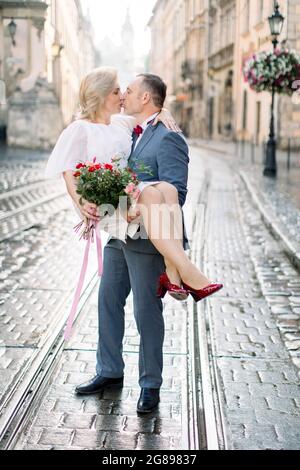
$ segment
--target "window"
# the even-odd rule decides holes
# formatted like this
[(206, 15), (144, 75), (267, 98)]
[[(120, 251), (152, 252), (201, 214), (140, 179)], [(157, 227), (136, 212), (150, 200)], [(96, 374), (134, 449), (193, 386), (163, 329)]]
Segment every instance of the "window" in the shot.
[(257, 17), (258, 22), (262, 22), (264, 17), (264, 0), (257, 0), (258, 2), (258, 19)]
[(209, 111), (208, 128), (209, 136), (211, 137), (213, 136), (214, 128), (214, 97), (210, 97), (209, 99), (208, 106)]
[(260, 133), (261, 127), (261, 103), (260, 101), (256, 103), (256, 144), (260, 143), (259, 142)]
[(52, 0), (51, 5), (51, 22), (54, 27), (56, 24), (56, 0)]
[(191, 16), (193, 21), (195, 18), (196, 8), (196, 4), (195, 6), (196, 1), (194, 0), (192, 0), (191, 11)]
[(242, 12), (244, 19), (243, 32), (245, 33), (249, 31), (250, 29), (250, 0), (245, 0), (243, 4), (242, 2)]
[(6, 105), (6, 85), (4, 81), (5, 80), (0, 80), (0, 105)]

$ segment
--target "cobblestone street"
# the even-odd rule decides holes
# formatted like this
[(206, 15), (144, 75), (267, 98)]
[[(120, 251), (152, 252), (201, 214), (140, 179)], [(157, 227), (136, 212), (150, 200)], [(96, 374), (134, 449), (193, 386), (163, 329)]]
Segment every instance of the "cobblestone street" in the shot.
[[(220, 408), (219, 426), (223, 434), (218, 448), (235, 449), (300, 449), (300, 274), (294, 254), (299, 253), (299, 211), (288, 193), (284, 197), (274, 187), (262, 188), (255, 173), (248, 168), (241, 168), (223, 153), (192, 146), (188, 198), (185, 210), (188, 234), (192, 236), (195, 225), (194, 208), (204, 211), (201, 233), (194, 233), (191, 243), (191, 257), (198, 248), (200, 236), (203, 250), (203, 271), (212, 279), (225, 285), (223, 290), (201, 303), (207, 329), (209, 357), (214, 375), (216, 402)], [(136, 415), (136, 403), (139, 395), (138, 378), (138, 353), (139, 339), (133, 316), (131, 295), (126, 306), (126, 332), (124, 340), (125, 380), (123, 391), (106, 391), (98, 396), (79, 397), (74, 394), (74, 387), (94, 376), (97, 335), (97, 311), (98, 281), (96, 277), (96, 258), (94, 250), (91, 254), (85, 289), (89, 288), (82, 304), (71, 341), (64, 344), (54, 360), (52, 369), (12, 446), (16, 449), (68, 449), (135, 450), (190, 449), (189, 431), (191, 416), (189, 405), (191, 364), (199, 354), (199, 344), (194, 351), (190, 343), (194, 332), (192, 301), (180, 303), (166, 296), (165, 309), (164, 378), (159, 409), (145, 418)], [(31, 369), (43, 354), (43, 350), (65, 321), (78, 275), (84, 246), (72, 233), (76, 218), (61, 182), (42, 182), (43, 156), (26, 159), (21, 155), (1, 163), (0, 190), (0, 218), (4, 219), (0, 232), (1, 285), (0, 290), (0, 426), (4, 421), (20, 391), (21, 384), (29, 378)], [(280, 202), (272, 213), (268, 197)], [(272, 223), (275, 216), (280, 227)], [(205, 409), (199, 409), (199, 414), (205, 413)], [(264, 209), (270, 219), (266, 220)]]

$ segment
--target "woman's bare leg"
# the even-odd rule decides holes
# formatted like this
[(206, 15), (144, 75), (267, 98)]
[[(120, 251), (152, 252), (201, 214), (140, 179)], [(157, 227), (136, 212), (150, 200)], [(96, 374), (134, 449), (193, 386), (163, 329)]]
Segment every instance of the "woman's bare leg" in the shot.
[[(183, 227), (182, 212), (180, 206), (179, 207), (178, 193), (177, 189), (172, 185), (166, 182), (162, 182), (153, 186), (162, 193), (164, 203), (168, 205), (170, 210), (170, 219), (171, 224), (170, 231), (171, 238), (172, 238), (182, 245), (183, 235)], [(171, 283), (181, 286), (181, 278), (179, 273), (175, 265), (168, 259), (164, 258), (165, 263), (166, 267), (166, 271)]]
[(202, 289), (212, 282), (199, 270), (193, 264), (189, 259), (183, 248), (182, 241), (182, 235), (178, 240), (173, 231), (180, 231), (179, 225), (172, 222), (170, 207), (165, 201), (165, 197), (163, 193), (163, 188), (157, 188), (157, 186), (150, 186), (142, 191), (138, 203), (138, 208), (143, 218), (143, 222), (147, 233), (153, 244), (166, 260), (168, 266), (172, 269), (176, 268), (181, 279), (187, 284), (196, 289)]

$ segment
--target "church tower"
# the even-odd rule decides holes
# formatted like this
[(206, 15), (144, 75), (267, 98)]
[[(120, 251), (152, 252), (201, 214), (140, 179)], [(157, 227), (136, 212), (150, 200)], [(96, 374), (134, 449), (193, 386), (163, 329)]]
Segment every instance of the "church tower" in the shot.
[(124, 24), (122, 28), (122, 35), (121, 33), (122, 44), (121, 46), (123, 58), (122, 68), (122, 72), (127, 73), (133, 73), (135, 68), (134, 42), (134, 29), (131, 20), (130, 16), (129, 7), (127, 9), (126, 18)]
[(129, 7), (127, 9), (126, 18), (122, 28), (122, 45), (129, 48), (133, 49), (134, 37), (134, 29), (131, 20), (130, 16)]

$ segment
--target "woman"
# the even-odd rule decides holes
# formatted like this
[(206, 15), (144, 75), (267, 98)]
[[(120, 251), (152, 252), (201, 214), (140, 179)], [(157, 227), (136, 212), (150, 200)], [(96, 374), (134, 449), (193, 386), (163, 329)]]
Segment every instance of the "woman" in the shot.
[[(81, 83), (79, 100), (80, 104), (80, 112), (76, 120), (63, 131), (48, 161), (46, 172), (47, 178), (63, 174), (68, 191), (76, 207), (83, 217), (99, 222), (99, 216), (95, 205), (86, 201), (80, 204), (80, 197), (76, 191), (75, 179), (73, 173), (78, 162), (91, 161), (95, 156), (98, 163), (109, 162), (114, 155), (119, 154), (125, 155), (121, 164), (126, 165), (131, 152), (132, 142), (132, 133), (136, 124), (134, 118), (118, 114), (122, 109), (123, 98), (118, 84), (116, 70), (109, 68), (98, 68), (87, 75)], [(141, 192), (137, 208), (143, 217), (143, 221), (148, 235), (153, 244), (165, 258), (167, 270), (160, 278), (159, 283), (158, 296), (163, 297), (167, 291), (176, 298), (180, 300), (185, 299), (190, 292), (196, 301), (200, 300), (222, 288), (222, 284), (212, 284), (189, 260), (182, 247), (182, 240), (178, 239), (164, 240), (163, 237), (156, 239), (151, 235), (156, 231), (151, 218), (147, 216), (150, 210), (153, 191), (159, 191), (167, 204), (178, 204), (177, 194), (172, 185), (164, 182), (155, 181), (140, 184)], [(154, 121), (154, 126), (160, 120), (169, 127), (169, 114), (164, 110)], [(175, 231), (176, 221), (173, 219)], [(183, 287), (180, 286), (182, 280)]]

